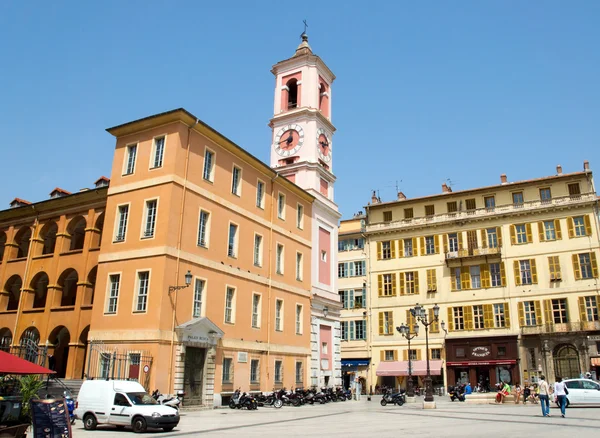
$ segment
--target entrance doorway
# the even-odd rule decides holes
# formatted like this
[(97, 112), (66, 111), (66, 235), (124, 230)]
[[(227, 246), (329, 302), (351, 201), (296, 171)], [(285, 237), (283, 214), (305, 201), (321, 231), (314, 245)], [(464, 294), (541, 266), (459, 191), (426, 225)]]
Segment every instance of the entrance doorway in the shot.
[(562, 345), (556, 348), (554, 354), (554, 366), (556, 375), (562, 377), (563, 379), (568, 378), (578, 378), (581, 372), (578, 350), (572, 345), (568, 344), (566, 345)]
[(57, 326), (50, 334), (48, 338), (49, 342), (54, 345), (53, 358), (53, 370), (57, 372), (57, 377), (62, 378), (66, 377), (67, 366), (69, 354), (70, 333), (66, 327), (62, 326)]
[(490, 378), (490, 367), (476, 367), (477, 383), (480, 387), (480, 388), (487, 392), (491, 391)]
[(184, 387), (186, 404), (190, 404), (195, 405), (202, 404), (202, 396), (203, 378), (206, 349), (194, 347), (186, 347), (184, 369)]

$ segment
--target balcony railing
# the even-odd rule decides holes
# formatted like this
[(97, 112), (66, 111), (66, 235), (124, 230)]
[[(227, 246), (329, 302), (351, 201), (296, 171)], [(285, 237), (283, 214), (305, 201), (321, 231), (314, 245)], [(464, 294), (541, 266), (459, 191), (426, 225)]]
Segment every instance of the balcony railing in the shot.
[(587, 331), (593, 331), (600, 330), (600, 321), (578, 321), (576, 322), (549, 324), (545, 324), (537, 326), (527, 326), (521, 327), (521, 333), (524, 335), (547, 334), (558, 333), (565, 333)]
[(491, 248), (479, 248), (461, 249), (457, 251), (451, 251), (446, 253), (445, 257), (447, 261), (450, 260), (466, 258), (474, 257), (491, 256), (501, 256), (501, 247), (493, 247)]
[(369, 224), (367, 227), (367, 232), (374, 232), (383, 230), (409, 228), (411, 227), (436, 224), (461, 220), (469, 220), (513, 213), (522, 213), (525, 211), (532, 211), (564, 206), (569, 205), (575, 205), (588, 203), (597, 199), (595, 192), (584, 194), (560, 197), (554, 198), (550, 200), (541, 200), (529, 201), (519, 204), (510, 204), (488, 208), (484, 207), (473, 210), (439, 214), (431, 216), (406, 219), (397, 220), (392, 222)]

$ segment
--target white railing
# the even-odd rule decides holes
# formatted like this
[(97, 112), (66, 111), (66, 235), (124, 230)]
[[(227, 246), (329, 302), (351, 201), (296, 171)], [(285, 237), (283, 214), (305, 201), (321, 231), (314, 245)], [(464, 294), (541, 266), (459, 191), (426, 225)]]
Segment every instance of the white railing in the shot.
[(460, 220), (471, 220), (481, 218), (514, 213), (519, 213), (568, 205), (574, 205), (588, 203), (597, 199), (596, 193), (587, 193), (584, 194), (553, 198), (549, 200), (540, 201), (542, 200), (529, 201), (519, 204), (510, 204), (498, 206), (490, 208), (484, 207), (473, 210), (439, 214), (431, 216), (399, 220), (390, 222), (371, 224), (367, 225), (367, 232), (373, 232), (394, 229), (408, 228), (418, 226), (438, 224)]

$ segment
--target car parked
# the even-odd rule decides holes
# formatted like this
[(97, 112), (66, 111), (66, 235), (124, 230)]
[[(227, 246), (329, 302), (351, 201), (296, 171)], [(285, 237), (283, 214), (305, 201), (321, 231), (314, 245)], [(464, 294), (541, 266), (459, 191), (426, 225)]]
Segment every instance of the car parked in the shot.
[(600, 405), (600, 384), (594, 380), (588, 379), (568, 379), (563, 381), (568, 391), (567, 400), (567, 406), (589, 404)]

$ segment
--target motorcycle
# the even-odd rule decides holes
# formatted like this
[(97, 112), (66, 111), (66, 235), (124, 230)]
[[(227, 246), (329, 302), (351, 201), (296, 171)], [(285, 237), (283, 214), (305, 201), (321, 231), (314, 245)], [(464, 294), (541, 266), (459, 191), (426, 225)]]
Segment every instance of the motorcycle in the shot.
[(241, 393), (240, 389), (236, 389), (229, 403), (229, 407), (232, 409), (240, 409), (245, 408), (249, 410), (255, 410), (258, 408), (258, 404), (256, 400), (253, 396), (246, 394), (245, 392)]
[(283, 402), (280, 396), (279, 391), (275, 391), (269, 394), (264, 394), (262, 393), (256, 397), (256, 401), (259, 407), (268, 406), (272, 406), (276, 408), (280, 408), (283, 406)]
[(406, 402), (405, 391), (403, 390), (397, 393), (394, 393), (390, 390), (383, 394), (382, 398), (380, 402), (381, 406), (385, 406), (389, 403), (401, 406)]
[(160, 393), (157, 388), (152, 394), (152, 396), (159, 404), (171, 407), (179, 411), (180, 405), (180, 398), (176, 396), (166, 396)]
[(72, 425), (76, 424), (75, 423), (76, 417), (74, 410), (75, 410), (75, 402), (67, 391), (64, 391), (63, 395), (64, 395), (65, 400), (69, 416), (69, 419)]

